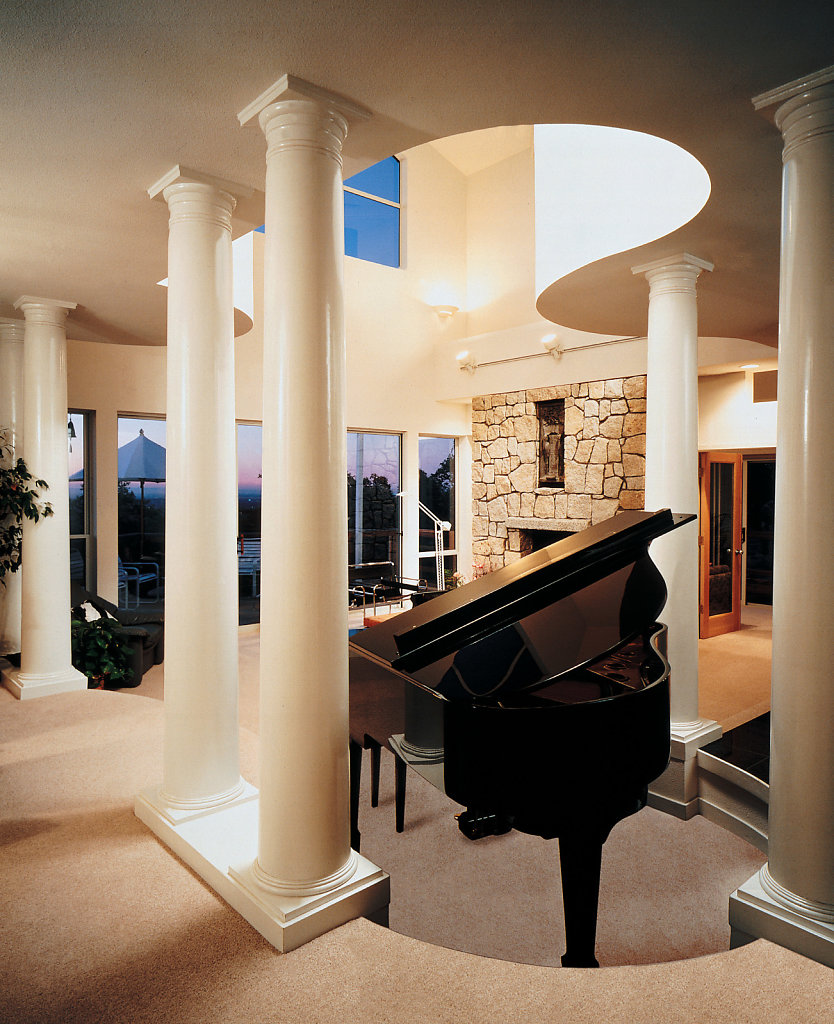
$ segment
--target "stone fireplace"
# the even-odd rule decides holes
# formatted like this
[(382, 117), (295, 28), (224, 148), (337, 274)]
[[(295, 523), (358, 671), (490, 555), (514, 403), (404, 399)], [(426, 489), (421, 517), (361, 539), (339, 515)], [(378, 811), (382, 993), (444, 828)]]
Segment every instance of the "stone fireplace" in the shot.
[(642, 375), (474, 397), (472, 408), (473, 464), (473, 554), (476, 564), (488, 572), (510, 563), (538, 547), (602, 521), (625, 509), (643, 509), (644, 501), (646, 378)]

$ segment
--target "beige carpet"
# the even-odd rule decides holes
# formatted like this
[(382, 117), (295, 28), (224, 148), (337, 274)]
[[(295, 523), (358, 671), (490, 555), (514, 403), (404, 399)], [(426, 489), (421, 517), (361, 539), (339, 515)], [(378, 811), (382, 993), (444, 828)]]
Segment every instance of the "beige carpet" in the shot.
[[(2, 819), (0, 826), (0, 934), (5, 952), (0, 965), (0, 1020), (6, 1024), (70, 1024), (74, 1022), (230, 1022), (472, 1022), (540, 1021), (685, 1022), (825, 1022), (834, 1016), (833, 972), (761, 940), (732, 952), (656, 966), (605, 968), (598, 971), (556, 970), (469, 955), (426, 944), (359, 920), (286, 955), (279, 955), (150, 834), (132, 814), (133, 793), (159, 778), (163, 705), (134, 695), (91, 691), (19, 703), (0, 691)], [(252, 771), (257, 739), (242, 729), (244, 774)]]
[(770, 711), (771, 683), (772, 611), (769, 606), (747, 605), (742, 608), (742, 627), (738, 631), (699, 641), (699, 712), (703, 718), (719, 722), (725, 732)]
[[(114, 693), (91, 691), (19, 703), (0, 690), (0, 880), (2, 959), (0, 966), (0, 1023), (95, 1022), (383, 1022), (556, 1021), (671, 1022), (826, 1022), (834, 1018), (834, 973), (765, 941), (738, 950), (648, 966), (605, 967), (593, 972), (533, 966), (446, 949), (361, 921), (352, 922), (290, 954), (279, 955), (145, 829), (132, 813), (133, 794), (160, 778), (163, 704), (142, 697), (142, 691), (162, 695), (162, 671), (155, 668), (139, 690)], [(410, 772), (406, 834), (393, 834), (389, 759), (384, 759), (383, 803), (374, 811), (362, 795), (363, 851), (386, 842), (394, 892), (392, 921), (399, 928), (412, 912), (440, 930), (433, 938), (452, 945), (441, 914), (424, 912), (451, 899), (450, 920), (462, 915), (463, 934), (477, 931), (499, 945), (535, 934), (546, 961), (558, 940), (558, 899), (553, 896), (556, 856), (532, 849), (545, 841), (513, 836), (471, 845), (451, 827), (442, 798)], [(611, 884), (630, 890), (615, 907), (606, 896), (600, 921), (601, 959), (664, 943), (671, 955), (688, 955), (672, 946), (686, 916), (726, 921), (726, 866), (749, 848), (698, 819), (684, 824), (646, 810), (615, 829), (603, 866)], [(250, 725), (257, 706), (257, 632), (241, 634), (242, 773), (257, 779), (257, 737)], [(456, 868), (475, 858), (470, 877), (498, 869), (481, 864), (504, 839), (510, 840), (502, 871), (519, 886), (515, 894), (496, 899), (498, 884), (488, 879), (483, 898), (463, 905), (458, 895), (484, 879), (443, 879), (456, 843), (466, 844)], [(692, 878), (722, 876), (712, 898), (692, 897)], [(662, 845), (636, 846), (626, 832), (644, 819), (639, 831), (665, 837)], [(650, 872), (667, 876), (666, 890), (644, 894)], [(622, 936), (627, 950), (617, 953), (610, 936)], [(541, 878), (543, 861), (551, 862), (553, 878)], [(625, 860), (611, 845), (621, 837)], [(686, 857), (697, 846), (700, 860)]]

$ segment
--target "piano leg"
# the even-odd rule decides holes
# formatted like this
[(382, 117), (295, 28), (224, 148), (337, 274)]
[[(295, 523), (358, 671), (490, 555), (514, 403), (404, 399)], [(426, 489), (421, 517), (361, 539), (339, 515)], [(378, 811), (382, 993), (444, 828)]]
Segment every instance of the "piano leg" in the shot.
[(396, 832), (401, 834), (404, 830), (404, 820), (407, 764), (404, 760), (394, 753), (395, 769), (395, 801), (396, 823)]
[(370, 749), (371, 753), (371, 805), (374, 809), (378, 806), (379, 796), (379, 787), (381, 763), (381, 745), (372, 737), (365, 733), (364, 742), (365, 749)]
[(350, 788), (350, 821), (351, 847), (359, 853), (361, 836), (358, 827), (358, 818), (362, 757), (362, 747), (357, 741), (350, 737), (349, 744)]
[(595, 955), (596, 929), (602, 849), (603, 842), (597, 836), (579, 835), (561, 835), (558, 840), (560, 856), (566, 939), (566, 952), (561, 958), (562, 967), (599, 967)]

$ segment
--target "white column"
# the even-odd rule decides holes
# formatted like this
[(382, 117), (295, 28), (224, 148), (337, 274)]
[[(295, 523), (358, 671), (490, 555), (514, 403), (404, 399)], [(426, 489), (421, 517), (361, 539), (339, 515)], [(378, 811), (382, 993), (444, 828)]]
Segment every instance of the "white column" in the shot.
[(176, 168), (150, 194), (163, 196), (169, 207), (166, 457), (165, 626), (165, 730), (162, 799), (171, 806), (184, 808), (212, 806), (238, 797), (244, 789), (239, 770), (238, 700), (238, 642), (237, 499), (232, 245), (231, 218), (237, 200), (230, 190), (189, 177)]
[[(12, 445), (11, 459), (23, 458), (23, 358), (24, 320), (0, 318), (0, 365), (4, 369), (0, 378), (0, 428), (6, 431), (6, 442)], [(0, 656), (19, 653), (21, 648), (21, 595), (22, 569), (14, 573), (7, 573), (4, 580), (5, 586), (0, 583)]]
[[(259, 114), (268, 140), (267, 176), (262, 537), (260, 795), (248, 784), (241, 796), (209, 810), (178, 809), (156, 792), (137, 796), (135, 812), (278, 950), (289, 950), (356, 916), (384, 911), (389, 899), (388, 876), (350, 849), (347, 696), (347, 534), (341, 146), (348, 117), (365, 112), (314, 87), (285, 77), (239, 116), (242, 124)], [(203, 437), (182, 435), (175, 447), (196, 446), (212, 454), (212, 475), (202, 466), (213, 495), (217, 486), (217, 462), (235, 463), (226, 448), (221, 461), (210, 426), (202, 424)], [(223, 594), (208, 579), (196, 575), (218, 603), (234, 604), (237, 583)], [(169, 392), (168, 504), (171, 508), (172, 417), (178, 398)], [(210, 642), (213, 619), (196, 624), (191, 647)], [(197, 720), (192, 727), (213, 752), (217, 738)], [(188, 748), (201, 757), (184, 718), (179, 732)], [(192, 516), (211, 516), (211, 502), (190, 508)], [(197, 487), (194, 471), (182, 462), (176, 469)], [(174, 226), (177, 189), (166, 190)], [(208, 680), (208, 698), (219, 698), (219, 686)], [(170, 309), (177, 275), (172, 257)], [(218, 736), (226, 737), (225, 724), (214, 718)], [(169, 582), (166, 604), (166, 633), (172, 594)], [(167, 546), (182, 574), (188, 571)], [(191, 561), (207, 554), (192, 548)], [(184, 369), (174, 380), (187, 383)], [(170, 656), (166, 649), (166, 692)], [(198, 596), (183, 590), (179, 599)]]
[(233, 293), (231, 218), (237, 197), (252, 194), (250, 189), (176, 166), (149, 190), (149, 195), (167, 202), (169, 212), (168, 283), (165, 640), (165, 715), (163, 784), (136, 795), (135, 814), (224, 898), (235, 906), (236, 888), (229, 874), (230, 863), (251, 858), (257, 824), (257, 790), (239, 777), (237, 505)]
[(267, 142), (264, 309), (264, 381), (261, 634), (260, 818), (257, 859), (236, 877), (258, 900), (267, 900), (278, 928), (263, 931), (280, 949), (299, 944), (292, 927), (299, 904), (307, 909), (304, 941), (342, 921), (384, 906), (388, 900), (388, 877), (351, 850), (349, 826), (346, 418), (342, 148), (350, 119), (367, 117), (366, 111), (303, 82), (285, 77), (240, 116), (242, 124), (257, 114)]
[(3, 672), (4, 683), (20, 700), (87, 688), (87, 678), (71, 665), (69, 522), (67, 409), (66, 318), (74, 303), (24, 295), (14, 304), (25, 316), (24, 358), (24, 430), (27, 466), (34, 477), (45, 480), (50, 487), (42, 496), (51, 504), (54, 514), (35, 523), (24, 522), (21, 604), (21, 669)]
[[(696, 281), (703, 270), (712, 271), (710, 263), (685, 253), (633, 268), (633, 274), (644, 274), (649, 283), (646, 439), (645, 508), (654, 511), (668, 506), (676, 513), (697, 513), (699, 508), (698, 462), (698, 339)], [(665, 578), (669, 596), (661, 617), (668, 627), (668, 656), (671, 668), (672, 764), (666, 774), (652, 786), (653, 804), (687, 819), (697, 812), (697, 776), (694, 762), (698, 747), (721, 735), (717, 723), (700, 719), (698, 709), (698, 648), (699, 628), (698, 525), (695, 521), (652, 543), (650, 554)]]
[(730, 898), (730, 921), (735, 931), (769, 939), (834, 967), (834, 678), (830, 669), (834, 635), (834, 477), (831, 472), (830, 440), (834, 433), (834, 281), (834, 66), (753, 100), (756, 108), (770, 111), (784, 138), (775, 532), (769, 836), (768, 863)]

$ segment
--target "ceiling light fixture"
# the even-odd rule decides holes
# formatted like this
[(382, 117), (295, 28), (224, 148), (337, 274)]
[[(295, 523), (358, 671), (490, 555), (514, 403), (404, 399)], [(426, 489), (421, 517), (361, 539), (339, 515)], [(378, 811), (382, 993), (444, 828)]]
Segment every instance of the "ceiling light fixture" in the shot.
[(758, 369), (760, 364), (754, 363), (750, 363), (748, 364), (744, 364), (740, 366), (740, 370), (754, 370)]
[(452, 305), (437, 305), (433, 308), (439, 317), (444, 320), (452, 318), (459, 310), (459, 307)]

